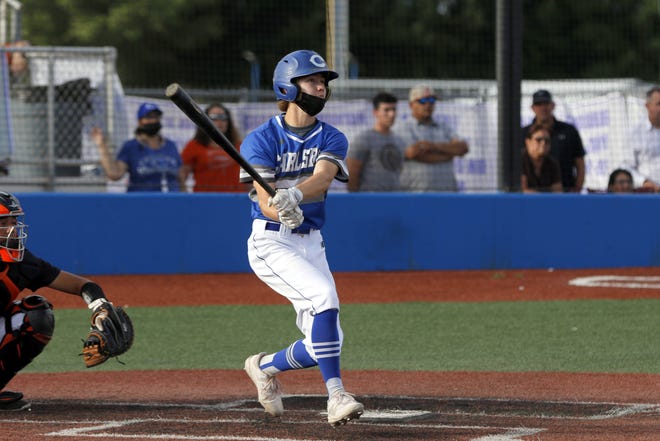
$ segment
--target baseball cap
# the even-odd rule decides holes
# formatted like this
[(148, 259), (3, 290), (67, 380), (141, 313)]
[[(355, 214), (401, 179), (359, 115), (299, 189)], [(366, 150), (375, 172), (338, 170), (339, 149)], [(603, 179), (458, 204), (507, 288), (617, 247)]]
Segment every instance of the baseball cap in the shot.
[(423, 84), (418, 85), (410, 89), (409, 96), (409, 103), (425, 97), (431, 96), (436, 97), (434, 90), (430, 86)]
[(539, 104), (543, 103), (552, 102), (552, 96), (549, 91), (545, 90), (537, 90), (533, 95), (533, 104)]
[(148, 102), (144, 102), (146, 103), (141, 104), (137, 112), (137, 118), (140, 119), (146, 117), (149, 113), (154, 112), (161, 116), (163, 112), (161, 110), (156, 104)]

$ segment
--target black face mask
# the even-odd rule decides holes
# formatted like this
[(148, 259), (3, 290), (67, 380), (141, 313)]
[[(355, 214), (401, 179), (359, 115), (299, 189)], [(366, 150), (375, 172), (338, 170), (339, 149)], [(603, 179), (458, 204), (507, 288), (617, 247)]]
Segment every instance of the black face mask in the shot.
[(322, 98), (317, 97), (301, 92), (299, 96), (295, 102), (301, 109), (311, 116), (315, 116), (322, 111), (327, 100)]
[(142, 125), (137, 127), (136, 132), (138, 134), (144, 134), (148, 136), (153, 136), (155, 135), (161, 130), (162, 126), (160, 122), (155, 122), (157, 123), (151, 123)]

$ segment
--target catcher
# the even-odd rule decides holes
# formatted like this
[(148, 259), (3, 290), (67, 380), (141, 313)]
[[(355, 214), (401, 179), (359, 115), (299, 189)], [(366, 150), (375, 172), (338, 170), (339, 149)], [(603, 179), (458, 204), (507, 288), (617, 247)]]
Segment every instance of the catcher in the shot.
[(130, 319), (121, 307), (115, 307), (107, 300), (101, 287), (87, 279), (62, 270), (39, 258), (26, 249), (27, 227), (23, 221), (24, 213), (17, 198), (11, 194), (0, 191), (0, 411), (12, 411), (29, 410), (31, 405), (23, 399), (23, 393), (2, 390), (15, 375), (41, 353), (52, 337), (54, 328), (54, 317), (52, 307), (48, 300), (39, 295), (28, 295), (19, 299), (19, 294), (26, 288), (33, 291), (46, 287), (81, 296), (92, 312), (90, 332), (83, 344), (82, 356), (87, 367), (95, 366), (128, 350), (133, 342), (133, 327)]

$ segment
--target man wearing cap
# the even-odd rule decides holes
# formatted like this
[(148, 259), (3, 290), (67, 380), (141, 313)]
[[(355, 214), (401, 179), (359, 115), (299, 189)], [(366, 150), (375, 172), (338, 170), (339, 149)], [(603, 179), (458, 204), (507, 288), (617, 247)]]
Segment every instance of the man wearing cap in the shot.
[(444, 191), (457, 191), (458, 187), (455, 177), (453, 159), (458, 156), (464, 156), (468, 151), (468, 143), (459, 138), (453, 129), (443, 122), (433, 120), (433, 113), (438, 99), (434, 91), (430, 86), (422, 84), (411, 88), (409, 95), (409, 103), (412, 118), (401, 126), (399, 133), (406, 143), (405, 158), (401, 173), (400, 184), (403, 191), (427, 192)]
[(573, 125), (556, 119), (554, 115), (555, 104), (549, 91), (543, 89), (536, 91), (533, 95), (531, 110), (535, 113), (535, 117), (531, 123), (523, 128), (523, 140), (527, 137), (528, 130), (534, 123), (538, 122), (543, 124), (550, 129), (551, 143), (549, 155), (558, 161), (560, 166), (562, 185), (564, 192), (581, 192), (585, 177), (585, 163), (584, 158), (586, 154), (578, 131)]
[(175, 192), (185, 188), (178, 171), (183, 162), (175, 142), (160, 135), (162, 110), (155, 104), (147, 102), (141, 104), (137, 112), (137, 119), (138, 125), (135, 131), (135, 138), (125, 141), (118, 154), (116, 160), (112, 158), (101, 129), (95, 128), (92, 132), (92, 137), (99, 149), (102, 165), (107, 176), (111, 180), (120, 180), (128, 171), (129, 177), (127, 192), (146, 191)]

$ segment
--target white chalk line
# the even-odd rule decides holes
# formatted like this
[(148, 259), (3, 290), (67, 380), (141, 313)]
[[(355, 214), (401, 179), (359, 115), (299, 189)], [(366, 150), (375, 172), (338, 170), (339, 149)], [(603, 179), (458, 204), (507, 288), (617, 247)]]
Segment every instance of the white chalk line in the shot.
[[(243, 441), (316, 441), (308, 439), (281, 438), (250, 436), (246, 437), (222, 435), (199, 436), (191, 435), (156, 434), (119, 434), (107, 429), (116, 429), (136, 424), (151, 423), (161, 424), (166, 423), (207, 424), (219, 423), (232, 424), (250, 424), (262, 422), (263, 418), (222, 418), (202, 419), (180, 418), (157, 418), (142, 418), (118, 421), (110, 420), (48, 420), (0, 419), (0, 423), (17, 423), (43, 425), (54, 424), (87, 425), (83, 427), (74, 427), (44, 434), (51, 437), (95, 438), (142, 438), (147, 439)], [(402, 418), (431, 413), (426, 411), (383, 410), (383, 415), (378, 415), (378, 411), (367, 411), (361, 421), (355, 421), (350, 424), (384, 427), (498, 431), (505, 431), (504, 433), (475, 438), (470, 441), (523, 441), (518, 437), (531, 435), (547, 430), (542, 428), (500, 427), (473, 425), (386, 423), (372, 422), (380, 418), (394, 418), (398, 415)], [(582, 405), (610, 405), (617, 406), (604, 413), (580, 417), (536, 415), (517, 415), (513, 413), (492, 414), (482, 413), (459, 413), (462, 415), (487, 416), (491, 417), (588, 420), (601, 420), (618, 418), (639, 413), (660, 413), (660, 405), (640, 403), (623, 404), (618, 403), (560, 401), (544, 401), (543, 403)], [(253, 408), (246, 409), (239, 407), (250, 400), (241, 400), (213, 405), (178, 404), (168, 403), (159, 404), (149, 403), (103, 403), (103, 407), (124, 407), (128, 405), (150, 408), (183, 408), (205, 410), (255, 411), (262, 413), (263, 409)], [(286, 421), (287, 424), (322, 424), (322, 421)], [(441, 399), (447, 401), (479, 401), (479, 398)], [(489, 399), (498, 402), (524, 402), (524, 400)], [(450, 412), (451, 416), (459, 414), (455, 412)], [(323, 414), (316, 411), (308, 411), (318, 414)]]
[[(660, 405), (644, 404), (634, 404), (627, 406), (618, 406), (602, 414), (583, 416), (548, 415), (544, 414), (525, 415), (512, 413), (498, 413), (480, 412), (478, 416), (484, 416), (502, 418), (526, 418), (556, 420), (603, 420), (619, 418), (624, 416), (642, 413), (658, 413), (660, 416)], [(464, 415), (462, 416), (478, 415), (469, 412), (456, 411), (449, 414), (454, 415)], [(606, 403), (597, 403), (601, 405)]]
[[(98, 432), (102, 430), (125, 427), (133, 424), (154, 423), (160, 424), (169, 423), (204, 424), (221, 422), (226, 423), (240, 423), (244, 424), (259, 423), (262, 419), (247, 420), (243, 419), (218, 419), (202, 420), (158, 418), (147, 418), (143, 419), (134, 419), (123, 421), (108, 421), (97, 426), (70, 428), (48, 433), (44, 436), (60, 437), (117, 438), (136, 438), (182, 440), (221, 440), (252, 441), (317, 441), (317, 440), (290, 438), (277, 438), (270, 436), (266, 438), (255, 436), (209, 435), (202, 436), (190, 435), (156, 434), (121, 434), (114, 432)], [(431, 429), (499, 431), (507, 431), (498, 439), (512, 441), (518, 439), (511, 437), (535, 434), (546, 430), (541, 428), (533, 428), (525, 429), (522, 433), (520, 428), (493, 426), (467, 425), (435, 424), (372, 423), (363, 423), (356, 421), (349, 424), (373, 427), (395, 427), (404, 429), (408, 428)], [(294, 421), (286, 424), (298, 425), (323, 424), (319, 421)]]
[(540, 429), (516, 428), (518, 429), (512, 429), (503, 434), (499, 435), (490, 435), (482, 437), (476, 438), (471, 439), (470, 441), (525, 441), (518, 437), (533, 435), (539, 433), (544, 430)]
[(644, 413), (648, 413), (652, 414), (657, 413), (660, 417), (660, 405), (640, 404), (629, 406), (623, 406), (612, 409), (611, 411), (605, 414), (601, 415), (595, 415), (587, 419), (598, 420), (602, 420), (614, 418), (619, 418), (625, 416)]
[(592, 276), (576, 278), (569, 281), (569, 285), (585, 287), (611, 287), (633, 289), (660, 289), (660, 276), (629, 276), (607, 275), (600, 275), (596, 276)]

